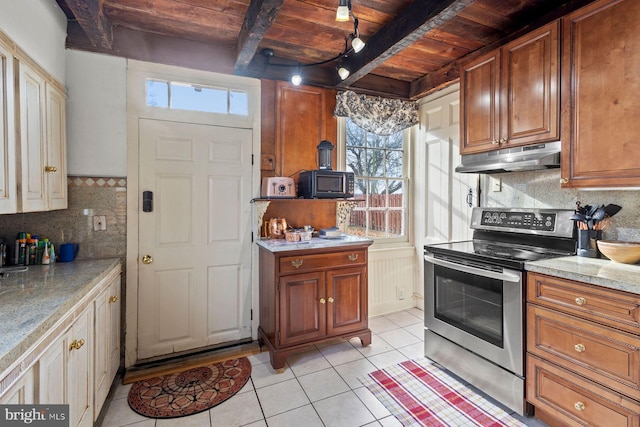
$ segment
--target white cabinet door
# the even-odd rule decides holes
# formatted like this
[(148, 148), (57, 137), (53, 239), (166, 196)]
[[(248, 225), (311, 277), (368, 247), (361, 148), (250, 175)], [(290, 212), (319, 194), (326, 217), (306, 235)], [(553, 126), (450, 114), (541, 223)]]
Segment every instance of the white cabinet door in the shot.
[(66, 101), (64, 93), (50, 83), (46, 83), (46, 164), (44, 168), (46, 187), (47, 209), (50, 210), (67, 208), (66, 138)]
[(17, 213), (16, 172), (16, 150), (14, 106), (14, 80), (13, 69), (14, 67), (13, 58), (10, 52), (0, 45), (0, 214), (11, 213)]
[(31, 368), (4, 394), (0, 400), (0, 404), (4, 405), (7, 404), (35, 404), (35, 399), (34, 376), (33, 368)]
[(109, 285), (97, 298), (95, 304), (95, 330), (94, 383), (95, 391), (94, 420), (97, 418), (107, 396), (120, 363), (120, 275), (111, 281)]
[(93, 426), (93, 319), (94, 313), (92, 304), (79, 315), (69, 329), (44, 353), (39, 362), (39, 404), (69, 404), (70, 426), (74, 427), (83, 426)]

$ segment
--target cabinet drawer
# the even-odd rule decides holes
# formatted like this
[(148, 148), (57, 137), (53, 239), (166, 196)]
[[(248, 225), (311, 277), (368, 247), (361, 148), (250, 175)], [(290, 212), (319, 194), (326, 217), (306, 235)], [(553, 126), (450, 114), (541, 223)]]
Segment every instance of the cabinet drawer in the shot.
[(640, 403), (624, 396), (533, 356), (527, 355), (527, 401), (570, 426), (617, 427), (636, 427), (640, 425)]
[(640, 337), (558, 312), (528, 304), (527, 311), (527, 351), (532, 353), (630, 396), (640, 396)]
[(640, 296), (587, 284), (533, 273), (529, 273), (527, 283), (527, 300), (534, 303), (578, 315), (585, 318), (636, 334), (640, 334)]
[(366, 250), (354, 250), (352, 251), (344, 251), (333, 253), (318, 254), (297, 256), (288, 256), (280, 258), (279, 268), (281, 274), (294, 273), (318, 269), (324, 269), (338, 267), (358, 265), (362, 265), (366, 264)]

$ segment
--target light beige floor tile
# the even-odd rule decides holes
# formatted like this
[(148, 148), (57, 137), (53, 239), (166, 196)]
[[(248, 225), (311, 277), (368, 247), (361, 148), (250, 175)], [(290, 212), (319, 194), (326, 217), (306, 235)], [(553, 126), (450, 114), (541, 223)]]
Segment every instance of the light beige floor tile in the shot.
[(421, 341), (420, 339), (400, 327), (399, 329), (389, 331), (379, 334), (379, 337), (383, 339), (393, 347), (398, 348), (413, 344)]
[(310, 403), (302, 388), (296, 379), (292, 379), (284, 382), (280, 382), (269, 386), (257, 389), (258, 397), (262, 407), (263, 412), (266, 418), (306, 405)]
[(319, 349), (324, 356), (333, 367), (339, 365), (364, 358), (365, 357), (348, 342), (342, 341), (344, 342), (325, 347)]
[[(248, 424), (242, 427), (267, 427), (266, 421), (265, 420), (261, 420), (256, 422)], [(212, 425), (212, 427), (219, 427), (216, 425)], [(219, 426), (222, 427), (224, 426)]]
[(422, 341), (424, 341), (424, 337), (425, 331), (424, 325), (422, 323), (418, 323), (416, 324), (407, 326), (403, 328), (405, 330), (413, 335)]
[(394, 350), (389, 352), (379, 354), (368, 358), (370, 362), (374, 364), (378, 369), (381, 369), (401, 362), (407, 360), (407, 357), (398, 351)]
[(271, 417), (267, 420), (269, 427), (291, 427), (295, 426), (306, 427), (323, 427), (323, 424), (312, 405), (305, 405), (305, 406)]
[(361, 426), (376, 420), (366, 407), (358, 398), (353, 391), (337, 395), (314, 403), (313, 405), (326, 427), (348, 427)]
[(424, 342), (423, 341), (407, 346), (398, 349), (398, 351), (402, 353), (408, 359), (415, 359), (424, 358), (425, 354)]
[(392, 322), (384, 316), (380, 316), (376, 317), (370, 318), (368, 324), (369, 328), (372, 332), (377, 334), (398, 328), (398, 325)]
[(381, 419), (391, 415), (391, 414), (381, 402), (365, 387), (363, 387), (354, 390), (359, 399), (364, 403), (367, 408), (373, 415), (377, 419)]
[(128, 394), (133, 384), (129, 384), (123, 385), (124, 384), (119, 384), (114, 393), (114, 399), (124, 398), (128, 397)]
[(217, 427), (217, 426), (234, 427), (240, 426), (264, 419), (257, 395), (253, 392), (238, 394), (233, 396), (224, 402), (214, 407), (209, 410), (212, 426)]
[(341, 365), (335, 367), (335, 369), (340, 375), (344, 381), (348, 384), (351, 389), (356, 389), (362, 387), (362, 383), (357, 379), (363, 376), (378, 369), (376, 366), (366, 359), (361, 359)]
[(373, 421), (375, 422), (369, 423), (363, 426), (364, 427), (379, 427), (382, 425), (377, 421)]
[(377, 354), (389, 351), (393, 349), (393, 347), (378, 335), (372, 334), (371, 344), (365, 347), (361, 346), (358, 338), (354, 338), (349, 341), (360, 353), (366, 357)]
[(392, 415), (379, 420), (380, 424), (384, 427), (403, 427), (402, 423), (396, 418)]
[(413, 315), (406, 311), (399, 311), (401, 312), (392, 313), (384, 316), (384, 317), (397, 325), (401, 327), (405, 327), (414, 324), (418, 323), (422, 323), (422, 318), (417, 317)]
[(204, 411), (197, 414), (192, 415), (184, 417), (169, 419), (158, 419), (156, 422), (156, 427), (174, 427), (179, 425), (181, 427), (210, 427), (211, 423), (210, 416), (208, 411)]
[(414, 307), (415, 308), (408, 309), (407, 312), (417, 317), (422, 321), (423, 321), (424, 317), (424, 311), (418, 308)]
[(254, 365), (261, 364), (265, 364), (270, 363), (270, 357), (269, 352), (265, 351), (260, 353), (251, 355), (246, 358), (251, 362), (252, 366)]
[(295, 376), (299, 377), (304, 375), (331, 367), (331, 365), (317, 348), (313, 346), (313, 348), (305, 352), (292, 355), (288, 359), (288, 363)]
[(333, 396), (350, 390), (349, 386), (333, 368), (329, 368), (321, 371), (311, 373), (297, 378), (311, 402), (313, 402)]
[(126, 427), (155, 427), (156, 425), (156, 419), (151, 419), (147, 418), (143, 421), (138, 422), (131, 424), (127, 424)]
[(104, 427), (119, 427), (149, 419), (133, 411), (129, 406), (126, 398), (121, 398), (119, 399), (114, 399), (111, 403), (102, 425)]
[(260, 364), (252, 367), (251, 378), (256, 389), (268, 386), (280, 382), (287, 381), (295, 377), (293, 373), (287, 366), (282, 373), (276, 373), (270, 364)]

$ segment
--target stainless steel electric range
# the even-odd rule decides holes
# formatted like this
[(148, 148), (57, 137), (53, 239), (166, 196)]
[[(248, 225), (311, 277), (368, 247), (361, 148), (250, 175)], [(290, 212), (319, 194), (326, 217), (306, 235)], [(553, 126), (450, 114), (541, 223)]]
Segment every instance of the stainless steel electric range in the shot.
[(424, 247), (425, 314), (425, 355), (521, 415), (526, 412), (524, 394), (525, 386), (524, 345), (525, 339), (524, 312), (526, 277), (524, 270), (525, 262), (554, 257), (574, 255), (576, 250), (575, 227), (570, 217), (575, 212), (571, 210), (537, 209), (473, 208), (471, 226), (474, 231), (472, 240), (428, 245)]

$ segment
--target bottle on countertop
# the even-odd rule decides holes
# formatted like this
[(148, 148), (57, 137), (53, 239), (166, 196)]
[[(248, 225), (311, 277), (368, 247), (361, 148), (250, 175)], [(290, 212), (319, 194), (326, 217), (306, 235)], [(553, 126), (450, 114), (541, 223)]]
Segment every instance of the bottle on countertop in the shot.
[(50, 243), (50, 264), (52, 264), (56, 262), (56, 257), (54, 245), (53, 243)]
[(6, 256), (6, 252), (7, 248), (6, 246), (5, 239), (4, 238), (0, 238), (0, 266), (3, 266), (7, 264)]
[(42, 264), (46, 265), (50, 264), (50, 246), (51, 246), (48, 240), (48, 238), (44, 238), (42, 242), (43, 243)]
[(23, 239), (24, 239), (26, 244), (26, 233), (24, 232), (19, 232), (16, 237), (15, 245), (14, 250), (13, 264), (16, 265), (20, 265), (24, 263), (24, 259), (23, 257), (22, 262), (20, 262), (21, 244)]

